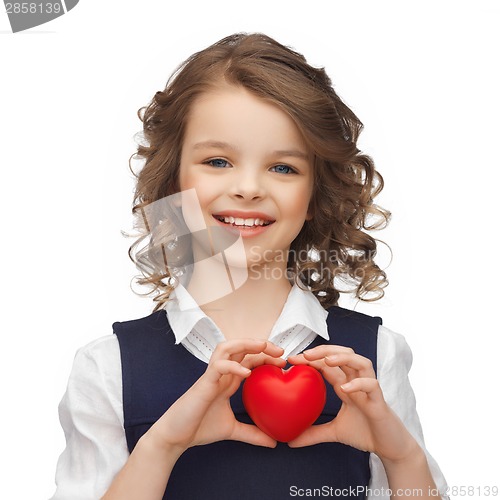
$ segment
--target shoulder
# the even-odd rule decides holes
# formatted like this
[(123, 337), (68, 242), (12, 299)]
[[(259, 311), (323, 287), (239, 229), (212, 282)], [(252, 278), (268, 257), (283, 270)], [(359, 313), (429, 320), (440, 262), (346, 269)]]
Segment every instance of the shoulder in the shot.
[(328, 315), (326, 320), (334, 325), (336, 324), (342, 324), (351, 325), (356, 328), (365, 328), (372, 331), (372, 332), (377, 334), (378, 326), (382, 324), (382, 319), (376, 316), (372, 316), (356, 311), (340, 307), (341, 306), (333, 306), (327, 309)]
[(60, 405), (60, 410), (68, 419), (83, 418), (95, 418), (94, 412), (98, 407), (100, 420), (112, 421), (121, 411), (122, 392), (121, 373), (121, 359), (117, 340), (115, 335), (105, 335), (79, 348), (75, 355), (65, 394)]
[(353, 340), (358, 339), (359, 341), (366, 342), (376, 343), (379, 326), (383, 323), (381, 317), (373, 317), (362, 313), (337, 306), (334, 306), (327, 309), (328, 315), (326, 319), (329, 331), (334, 339)]
[(377, 365), (377, 332), (382, 320), (378, 317), (374, 317), (358, 312), (335, 306), (328, 309), (327, 323), (328, 327), (329, 338), (328, 342), (332, 344), (350, 347), (358, 354), (370, 360), (375, 368)]
[(349, 309), (336, 305), (337, 306), (332, 306), (326, 309), (329, 314), (335, 317), (342, 318), (351, 318), (363, 320), (363, 319), (368, 320), (376, 320), (382, 322), (381, 317), (373, 316), (350, 309)]
[(111, 357), (118, 352), (118, 344), (116, 336), (117, 335), (109, 334), (98, 338), (79, 348), (75, 355), (75, 359), (85, 358), (92, 359), (99, 359)]
[(79, 348), (75, 355), (71, 372), (70, 380), (77, 380), (83, 382), (96, 384), (105, 381), (108, 383), (117, 379), (121, 379), (121, 362), (119, 344), (116, 335), (109, 334), (101, 337)]
[(113, 334), (109, 334), (98, 338), (92, 341), (78, 349), (75, 355), (74, 366), (84, 365), (92, 362), (106, 370), (108, 365), (113, 372), (116, 372), (116, 366), (121, 367), (121, 359), (120, 342), (124, 338), (133, 338), (138, 333), (145, 333), (146, 331), (163, 332), (168, 324), (165, 311), (161, 310), (144, 317), (130, 320), (121, 321), (117, 321), (112, 324)]
[(146, 316), (141, 318), (123, 321), (115, 321), (112, 326), (115, 334), (120, 335), (132, 333), (142, 333), (146, 331), (158, 331), (163, 330), (168, 324), (166, 312), (163, 308)]
[(412, 366), (413, 356), (411, 350), (404, 336), (380, 324), (378, 331), (378, 360), (379, 370), (389, 371), (402, 370), (408, 372)]

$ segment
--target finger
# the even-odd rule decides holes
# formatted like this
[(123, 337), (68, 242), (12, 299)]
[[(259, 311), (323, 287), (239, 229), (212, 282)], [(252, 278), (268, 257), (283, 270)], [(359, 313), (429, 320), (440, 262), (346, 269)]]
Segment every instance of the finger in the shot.
[(339, 353), (337, 354), (329, 355), (325, 357), (325, 364), (328, 366), (337, 366), (341, 368), (349, 378), (367, 377), (375, 378), (375, 372), (371, 361), (363, 356), (353, 353)]
[(230, 438), (232, 440), (239, 441), (259, 446), (262, 446), (272, 448), (276, 447), (277, 441), (267, 435), (256, 426), (249, 424), (245, 424), (237, 421), (232, 434)]
[(205, 373), (207, 381), (214, 383), (218, 382), (223, 375), (231, 374), (240, 377), (244, 378), (251, 374), (251, 370), (243, 366), (239, 363), (235, 361), (229, 360), (220, 359), (209, 364)]
[(297, 355), (292, 355), (288, 356), (288, 361), (292, 364), (308, 364), (311, 362), (310, 361), (306, 359), (302, 353)]
[(323, 358), (316, 360), (310, 360), (305, 358), (303, 354), (288, 356), (287, 361), (294, 365), (308, 365), (313, 367), (319, 370), (324, 369), (325, 365)]
[(262, 352), (266, 347), (267, 342), (263, 339), (235, 339), (221, 342), (217, 345), (212, 355), (212, 359), (228, 359), (232, 355), (243, 354), (244, 356), (247, 352), (254, 353)]
[[(279, 366), (287, 364), (282, 362), (281, 357), (285, 351), (283, 349), (270, 342), (266, 342), (269, 344), (264, 348), (263, 352), (257, 353), (240, 353), (235, 355), (231, 355), (230, 358), (241, 363), (244, 359), (248, 360), (254, 358), (260, 359), (261, 358), (269, 361), (264, 362), (267, 364), (273, 364)], [(273, 358), (276, 362), (270, 362)], [(249, 368), (253, 368), (250, 365)], [(259, 363), (260, 364), (265, 364), (264, 363)]]
[(279, 357), (283, 355), (284, 351), (284, 349), (269, 341), (266, 341), (266, 347), (263, 352), (271, 356), (275, 357)]
[(342, 353), (354, 353), (353, 349), (348, 347), (335, 345), (326, 344), (322, 344), (314, 348), (303, 351), (304, 358), (311, 360), (315, 360), (323, 358), (327, 356)]
[(377, 400), (383, 400), (383, 396), (382, 391), (379, 384), (377, 380), (373, 378), (357, 378), (341, 385), (340, 387), (342, 391), (348, 394), (353, 394), (357, 392), (362, 392), (367, 394), (370, 399)]
[(289, 442), (288, 445), (293, 448), (303, 447), (325, 442), (331, 442), (336, 440), (334, 430), (332, 427), (333, 422), (325, 423), (326, 424), (313, 425), (307, 429), (299, 436), (295, 439)]
[(345, 365), (339, 366), (339, 368), (345, 375), (347, 381), (349, 381), (359, 377), (360, 375), (358, 371), (351, 368)]
[[(255, 354), (263, 352), (271, 356), (278, 357), (284, 353), (283, 349), (268, 341), (260, 339), (237, 339), (219, 343), (213, 353), (211, 358), (218, 359), (228, 359), (232, 357), (237, 357), (248, 354)], [(242, 357), (236, 361), (241, 361)]]
[(307, 365), (311, 366), (321, 372), (324, 377), (332, 386), (346, 382), (347, 382), (347, 378), (344, 372), (338, 367), (330, 367), (324, 362), (324, 358), (314, 361), (310, 361), (305, 358), (302, 354), (294, 356), (289, 356), (288, 359), (289, 362), (294, 365)]
[(286, 365), (286, 361), (282, 358), (275, 358), (263, 353), (259, 354), (248, 356), (240, 363), (247, 368), (252, 369), (258, 366), (266, 364), (277, 366), (282, 368)]

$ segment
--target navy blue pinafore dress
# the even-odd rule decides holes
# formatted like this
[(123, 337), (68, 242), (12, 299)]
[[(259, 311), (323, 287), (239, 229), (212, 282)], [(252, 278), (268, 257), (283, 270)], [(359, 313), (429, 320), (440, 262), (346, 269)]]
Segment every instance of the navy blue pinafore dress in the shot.
[[(223, 441), (190, 448), (179, 459), (173, 469), (163, 499), (175, 500), (281, 500), (316, 490), (316, 494), (333, 497), (336, 492), (353, 499), (364, 498), (370, 478), (369, 453), (338, 443), (325, 443), (293, 449), (283, 442), (271, 449), (234, 441)], [(184, 346), (175, 344), (175, 338), (163, 309), (144, 318), (112, 324), (119, 341), (122, 366), (124, 425), (129, 451), (133, 449), (140, 438), (182, 394), (186, 392), (203, 373), (207, 365), (186, 350)], [(318, 336), (308, 348), (327, 343), (351, 347), (357, 353), (370, 359), (376, 370), (377, 334), (381, 319), (333, 306), (328, 311), (327, 321), (330, 340), (326, 341)], [(325, 407), (316, 424), (327, 422), (337, 415), (342, 402), (327, 382), (327, 399)], [(229, 401), (237, 419), (246, 423), (252, 423), (242, 404), (241, 386)]]

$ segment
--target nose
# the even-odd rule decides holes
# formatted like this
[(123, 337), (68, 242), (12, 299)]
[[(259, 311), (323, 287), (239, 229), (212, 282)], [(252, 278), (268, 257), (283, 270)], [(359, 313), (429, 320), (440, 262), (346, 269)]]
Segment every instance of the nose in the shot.
[(259, 169), (250, 167), (248, 168), (243, 168), (235, 169), (230, 189), (230, 195), (238, 199), (253, 200), (259, 199), (265, 196), (265, 182), (263, 173)]

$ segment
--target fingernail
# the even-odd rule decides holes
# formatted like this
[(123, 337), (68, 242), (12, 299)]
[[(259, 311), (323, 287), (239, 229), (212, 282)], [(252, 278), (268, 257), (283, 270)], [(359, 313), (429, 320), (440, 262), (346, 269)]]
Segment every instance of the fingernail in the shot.
[(348, 382), (349, 383), (342, 384), (340, 387), (344, 390), (348, 390), (352, 387), (352, 383)]

